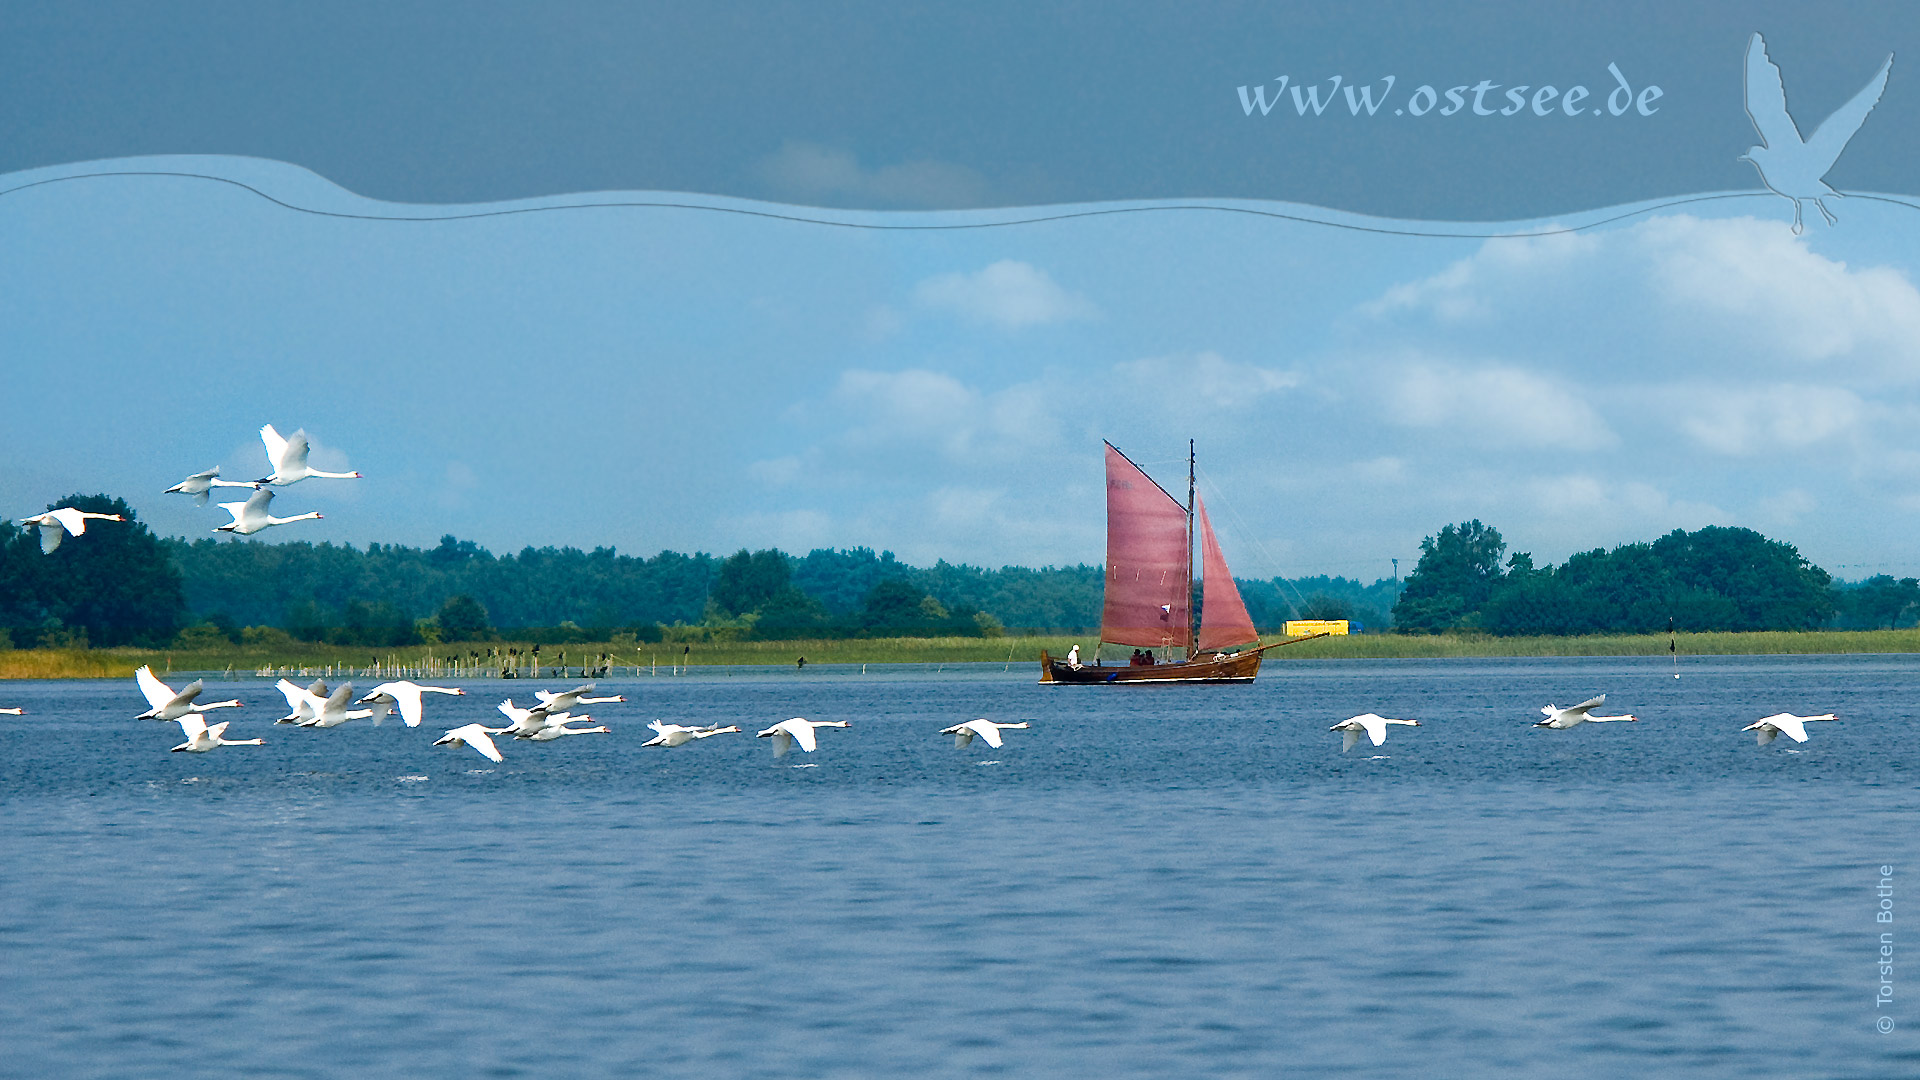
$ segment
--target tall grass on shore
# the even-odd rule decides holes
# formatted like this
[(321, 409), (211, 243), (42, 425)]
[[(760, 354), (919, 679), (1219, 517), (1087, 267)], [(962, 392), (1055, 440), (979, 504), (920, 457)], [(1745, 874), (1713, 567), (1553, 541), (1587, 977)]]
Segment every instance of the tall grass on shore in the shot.
[[(791, 666), (803, 655), (810, 664), (1036, 663), (1043, 648), (1060, 657), (1076, 642), (1086, 650), (1094, 643), (1092, 634), (1006, 637), (889, 638), (697, 643), (688, 651), (679, 643), (583, 643), (563, 647), (569, 669), (593, 664), (601, 654), (611, 654), (616, 675), (672, 671), (676, 665)], [(332, 669), (342, 679), (370, 669), (442, 670), (455, 657), (468, 664), (473, 651), (520, 649), (524, 669), (531, 645), (505, 641), (388, 649), (307, 644), (203, 650), (77, 649), (0, 651), (0, 679), (127, 678), (143, 663), (158, 671), (231, 672), (236, 676)], [(1268, 660), (1495, 657), (1649, 656), (1668, 652), (1666, 634), (1559, 637), (1499, 637), (1475, 634), (1406, 635), (1375, 634), (1313, 639), (1267, 652)], [(1898, 630), (1680, 634), (1677, 639), (1681, 656), (1920, 652), (1920, 629)], [(558, 660), (563, 646), (542, 646), (543, 677)]]

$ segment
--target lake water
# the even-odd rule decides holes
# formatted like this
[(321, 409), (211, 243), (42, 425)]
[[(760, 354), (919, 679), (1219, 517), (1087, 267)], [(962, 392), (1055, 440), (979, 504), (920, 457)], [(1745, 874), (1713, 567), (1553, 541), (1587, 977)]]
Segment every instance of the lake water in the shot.
[[(0, 957), (1, 1075), (30, 1077), (615, 1076), (950, 1076), (1761, 1077), (1920, 1076), (1920, 944), (1919, 657), (1689, 658), (1676, 681), (1666, 659), (1279, 662), (1248, 688), (1040, 688), (1035, 665), (889, 672), (818, 668), (602, 681), (629, 701), (588, 710), (616, 731), (540, 744), (503, 740), (504, 765), (431, 741), (536, 684), (466, 681), (467, 698), (427, 697), (427, 723), (292, 730), (269, 680), (211, 681), (203, 700), (241, 697), (229, 735), (267, 744), (170, 755), (180, 727), (131, 718), (146, 707), (131, 681), (0, 683), (0, 702), (31, 714), (0, 718)], [(1537, 731), (1538, 707), (1600, 694), (1644, 722)], [(1880, 866), (1894, 866), (1896, 1000), (1876, 1007)], [(779, 762), (753, 731), (793, 715), (853, 723)], [(1774, 711), (1841, 714), (1802, 744), (1757, 745), (1739, 727)], [(1423, 720), (1343, 756), (1330, 724), (1365, 710)], [(936, 729), (977, 716), (1034, 723), (1000, 748), (957, 748)], [(652, 718), (748, 729), (672, 750), (639, 749)]]

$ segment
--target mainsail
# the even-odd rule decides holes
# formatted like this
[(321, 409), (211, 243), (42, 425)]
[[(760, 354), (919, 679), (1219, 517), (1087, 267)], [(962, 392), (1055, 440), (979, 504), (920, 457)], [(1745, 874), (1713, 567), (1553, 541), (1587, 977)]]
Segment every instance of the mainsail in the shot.
[(1195, 498), (1201, 539), (1204, 584), (1201, 623), (1197, 646), (1203, 653), (1258, 641), (1258, 635), (1221, 552), (1202, 500)]
[(1106, 443), (1108, 530), (1107, 561), (1101, 638), (1104, 642), (1149, 648), (1190, 646), (1190, 554), (1187, 510), (1114, 447)]

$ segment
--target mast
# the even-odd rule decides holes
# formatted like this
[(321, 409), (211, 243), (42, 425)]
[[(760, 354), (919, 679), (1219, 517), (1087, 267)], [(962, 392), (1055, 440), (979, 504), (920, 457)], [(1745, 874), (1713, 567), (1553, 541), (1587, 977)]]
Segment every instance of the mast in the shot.
[(1187, 522), (1186, 589), (1185, 596), (1189, 613), (1187, 658), (1190, 662), (1197, 654), (1197, 637), (1192, 624), (1193, 549), (1195, 493), (1195, 458), (1194, 439), (1189, 439), (1189, 487), (1186, 508)]

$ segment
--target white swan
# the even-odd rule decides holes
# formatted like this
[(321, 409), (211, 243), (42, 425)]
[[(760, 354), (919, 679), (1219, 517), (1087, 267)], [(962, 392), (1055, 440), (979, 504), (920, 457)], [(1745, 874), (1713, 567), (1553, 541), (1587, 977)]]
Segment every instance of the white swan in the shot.
[(1343, 732), (1342, 753), (1350, 751), (1364, 732), (1373, 746), (1382, 746), (1386, 738), (1386, 725), (1420, 726), (1418, 720), (1388, 718), (1367, 712), (1336, 724), (1328, 730)]
[(595, 689), (595, 684), (589, 683), (570, 691), (554, 694), (541, 690), (534, 691), (535, 696), (541, 703), (538, 709), (551, 713), (564, 712), (577, 705), (625, 702), (624, 697), (620, 695), (596, 697), (585, 696)]
[(20, 525), (38, 526), (43, 554), (50, 554), (58, 548), (68, 534), (77, 537), (84, 534), (88, 519), (119, 521), (126, 520), (121, 515), (84, 512), (72, 507), (62, 507), (20, 520)]
[(307, 464), (309, 449), (308, 437), (302, 428), (289, 437), (282, 438), (270, 423), (261, 428), (260, 433), (273, 473), (255, 482), (278, 487), (292, 484), (309, 477), (328, 478), (362, 478), (358, 472), (336, 473), (312, 469)]
[(550, 713), (543, 708), (526, 709), (516, 706), (510, 698), (498, 704), (499, 711), (510, 720), (510, 725), (501, 732), (510, 733), (516, 738), (530, 738), (548, 726), (566, 724), (572, 722), (589, 722), (592, 718), (586, 715), (576, 716), (566, 712)]
[(352, 710), (348, 707), (353, 685), (349, 682), (341, 685), (315, 709), (315, 715), (310, 719), (300, 722), (301, 727), (329, 728), (343, 724), (351, 720), (366, 718), (375, 715), (372, 709)]
[(177, 718), (188, 741), (171, 748), (171, 752), (185, 752), (204, 753), (221, 746), (263, 745), (264, 739), (242, 740), (226, 740), (223, 736), (230, 723), (224, 722), (208, 726), (200, 713), (187, 713)]
[(376, 723), (383, 717), (392, 713), (396, 704), (406, 726), (415, 728), (421, 724), (423, 715), (422, 694), (428, 692), (440, 694), (465, 696), (464, 689), (426, 686), (402, 680), (380, 684), (355, 704), (372, 704), (387, 707), (375, 717)]
[(657, 719), (647, 725), (656, 732), (656, 737), (640, 744), (642, 748), (656, 746), (677, 747), (693, 741), (724, 733), (735, 733), (741, 730), (738, 726), (719, 727), (714, 725), (699, 727), (690, 727), (674, 724), (666, 724)]
[(850, 723), (845, 721), (813, 722), (797, 716), (776, 724), (757, 733), (757, 737), (772, 737), (775, 758), (784, 757), (790, 750), (796, 740), (804, 752), (811, 753), (816, 749), (815, 729), (821, 727), (850, 728)]
[(269, 511), (274, 494), (269, 488), (262, 486), (244, 503), (223, 503), (218, 505), (229, 512), (233, 519), (230, 523), (216, 527), (216, 531), (226, 531), (242, 535), (249, 535), (269, 527), (310, 519), (319, 520), (324, 515), (314, 512), (282, 518), (272, 516)]
[(1540, 708), (1546, 719), (1533, 725), (1558, 730), (1568, 729), (1583, 723), (1598, 723), (1622, 721), (1635, 722), (1638, 718), (1631, 715), (1609, 716), (1592, 716), (1589, 711), (1604, 702), (1607, 695), (1603, 694), (1563, 710), (1551, 704)]
[[(533, 741), (552, 741), (565, 736), (592, 733), (611, 733), (611, 729), (603, 725), (591, 727), (569, 727), (565, 720), (556, 718), (533, 733), (524, 735), (515, 734), (515, 738)], [(576, 721), (585, 721), (592, 718), (584, 716), (567, 718)]]
[(195, 704), (194, 699), (203, 691), (203, 683), (199, 680), (190, 683), (177, 694), (151, 672), (150, 666), (144, 665), (135, 671), (137, 685), (150, 706), (149, 710), (137, 715), (135, 719), (153, 719), (163, 721), (172, 721), (192, 713), (202, 713), (219, 708), (242, 707), (242, 703), (237, 700), (200, 704)]
[(473, 723), (446, 732), (433, 745), (437, 746), (462, 744), (467, 745), (496, 763), (503, 761), (503, 757), (490, 736), (498, 732), (498, 729), (489, 729), (478, 723)]
[(941, 730), (939, 734), (955, 736), (955, 748), (966, 748), (977, 734), (992, 748), (1000, 748), (1004, 743), (998, 732), (1007, 729), (1027, 729), (1030, 724), (1026, 721), (1011, 723), (994, 723), (983, 718), (970, 721)]
[(286, 698), (290, 711), (288, 715), (278, 719), (275, 723), (287, 723), (300, 724), (313, 719), (330, 692), (323, 680), (317, 680), (304, 689), (282, 677), (274, 687)]
[(1747, 726), (1742, 731), (1754, 731), (1759, 745), (1766, 746), (1778, 735), (1784, 733), (1793, 741), (1803, 743), (1808, 740), (1804, 725), (1810, 722), (1837, 721), (1837, 716), (1831, 713), (1811, 716), (1799, 716), (1787, 713), (1780, 713), (1765, 718)]
[(192, 475), (178, 484), (166, 489), (164, 493), (180, 493), (192, 495), (197, 506), (207, 506), (210, 489), (216, 487), (231, 487), (252, 488), (254, 484), (247, 482), (218, 480), (219, 468), (215, 468)]

